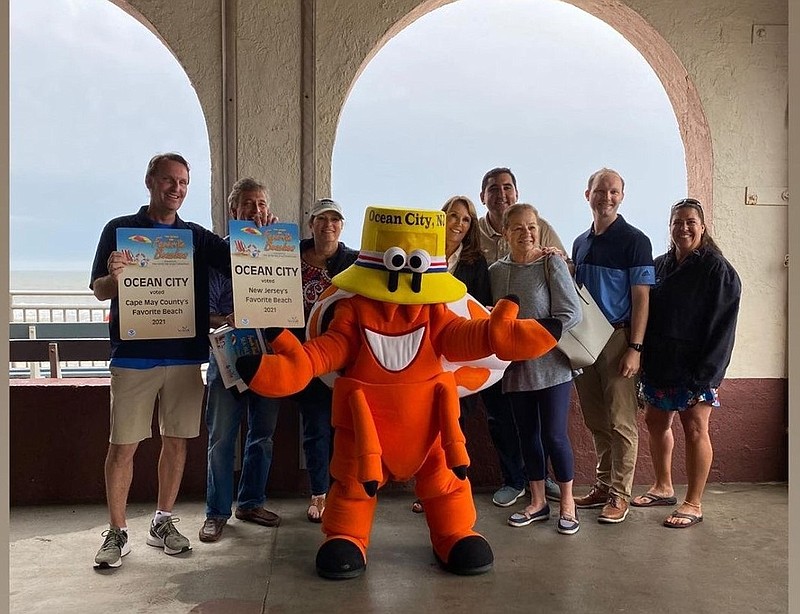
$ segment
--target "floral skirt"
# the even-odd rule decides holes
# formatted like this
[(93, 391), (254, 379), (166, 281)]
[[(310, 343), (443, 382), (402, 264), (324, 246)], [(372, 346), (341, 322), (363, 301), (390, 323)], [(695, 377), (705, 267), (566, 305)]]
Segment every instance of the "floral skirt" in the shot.
[(716, 407), (720, 406), (717, 388), (692, 389), (678, 386), (674, 387), (656, 387), (649, 384), (645, 381), (640, 381), (638, 387), (639, 400), (657, 409), (668, 411), (682, 411), (690, 408), (701, 402)]

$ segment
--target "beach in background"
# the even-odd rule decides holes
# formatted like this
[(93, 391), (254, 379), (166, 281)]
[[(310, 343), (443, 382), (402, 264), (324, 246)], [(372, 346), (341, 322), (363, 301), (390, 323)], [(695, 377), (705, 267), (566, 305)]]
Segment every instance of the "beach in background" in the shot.
[(9, 283), (10, 295), (9, 322), (77, 322), (104, 321), (108, 307), (108, 301), (98, 301), (88, 288), (90, 274), (88, 270), (10, 270)]
[(34, 290), (57, 291), (67, 290), (74, 291), (89, 291), (88, 285), (90, 277), (90, 271), (88, 265), (86, 270), (52, 270), (48, 271), (40, 270), (10, 270), (9, 285), (11, 291), (24, 290)]

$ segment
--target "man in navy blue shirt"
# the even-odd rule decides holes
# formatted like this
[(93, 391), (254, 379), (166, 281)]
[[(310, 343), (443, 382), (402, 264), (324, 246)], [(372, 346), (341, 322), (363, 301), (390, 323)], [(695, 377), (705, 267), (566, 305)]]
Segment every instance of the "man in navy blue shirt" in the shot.
[[(105, 481), (110, 527), (103, 533), (104, 541), (95, 558), (94, 566), (99, 569), (120, 567), (123, 556), (130, 552), (126, 513), (127, 499), (133, 475), (135, 453), (140, 442), (150, 437), (154, 405), (157, 398), (161, 449), (158, 467), (158, 501), (147, 539), (149, 545), (163, 549), (166, 554), (175, 555), (191, 549), (189, 540), (178, 532), (172, 512), (183, 476), (188, 439), (199, 435), (204, 388), (200, 368), (209, 357), (208, 267), (230, 269), (230, 254), (228, 245), (223, 239), (200, 225), (182, 220), (177, 214), (187, 194), (189, 179), (189, 164), (177, 152), (155, 155), (149, 162), (145, 177), (150, 201), (135, 214), (119, 217), (108, 222), (101, 233), (92, 268), (90, 288), (99, 300), (111, 300), (109, 331), (111, 343), (111, 412), (109, 445), (105, 465)], [(116, 246), (117, 228), (172, 228), (190, 230), (192, 234), (193, 254), (195, 336), (190, 338), (141, 340), (120, 340), (118, 288), (119, 279), (128, 259)]]
[(593, 222), (590, 229), (575, 239), (572, 252), (576, 281), (586, 287), (615, 330), (595, 364), (585, 368), (575, 381), (585, 423), (592, 433), (597, 456), (596, 483), (587, 495), (574, 499), (578, 508), (603, 508), (598, 519), (600, 523), (621, 523), (628, 513), (638, 448), (637, 404), (635, 378), (639, 370), (642, 347), (649, 310), (649, 290), (655, 279), (651, 242), (643, 233), (626, 222), (617, 212), (624, 198), (624, 180), (615, 170), (603, 168), (590, 175), (585, 196), (591, 208)]

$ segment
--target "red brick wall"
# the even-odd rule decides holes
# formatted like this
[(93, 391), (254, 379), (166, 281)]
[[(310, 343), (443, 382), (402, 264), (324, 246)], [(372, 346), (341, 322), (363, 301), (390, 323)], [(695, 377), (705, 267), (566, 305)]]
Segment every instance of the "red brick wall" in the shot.
[[(10, 499), (12, 505), (95, 502), (104, 502), (103, 465), (107, 447), (109, 393), (107, 379), (85, 379), (43, 380), (12, 380), (10, 388)], [(740, 379), (725, 381), (720, 391), (723, 406), (712, 413), (711, 428), (715, 454), (710, 477), (711, 482), (747, 482), (786, 481), (788, 474), (788, 438), (787, 381), (780, 379)], [(286, 400), (281, 411), (275, 441), (273, 465), (268, 489), (271, 495), (308, 493), (305, 472), (299, 468), (300, 453), (299, 416), (294, 404)], [(468, 417), (465, 428), (472, 462), (470, 477), (476, 490), (490, 490), (499, 484), (499, 471), (482, 410)], [(155, 501), (157, 491), (156, 466), (160, 445), (157, 428), (154, 424), (154, 437), (143, 442), (137, 452), (130, 501)], [(578, 405), (573, 397), (570, 422), (570, 433), (575, 454), (577, 484), (589, 484), (593, 481), (595, 460), (591, 436), (583, 424)], [(185, 473), (180, 498), (204, 499), (207, 437), (203, 426), (200, 437), (190, 441)], [(653, 478), (643, 414), (640, 418), (640, 443), (636, 479), (637, 484), (649, 484)], [(674, 479), (678, 484), (684, 482), (682, 429), (676, 419)]]
[[(714, 455), (709, 482), (751, 482), (784, 481), (788, 479), (788, 434), (787, 381), (782, 379), (737, 379), (724, 381), (720, 391), (721, 407), (713, 410), (710, 426)], [(468, 440), (468, 449), (473, 460), (470, 477), (476, 486), (492, 486), (499, 483), (500, 475), (483, 411), (469, 418), (465, 427)], [(584, 424), (574, 389), (570, 412), (570, 436), (575, 457), (575, 484), (591, 484), (594, 479), (596, 458), (591, 434)], [(654, 480), (643, 410), (639, 415), (640, 435), (635, 483), (649, 484)], [(673, 456), (673, 480), (677, 483), (685, 483), (684, 455), (685, 451), (683, 433), (679, 419), (675, 418), (673, 425), (675, 444)]]

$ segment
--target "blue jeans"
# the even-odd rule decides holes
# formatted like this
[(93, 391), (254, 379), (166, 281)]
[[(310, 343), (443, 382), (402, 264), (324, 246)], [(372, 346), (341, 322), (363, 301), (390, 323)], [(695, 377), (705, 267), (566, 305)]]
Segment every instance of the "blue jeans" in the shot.
[(250, 509), (262, 506), (266, 498), (265, 491), (273, 454), (273, 434), (275, 430), (279, 411), (279, 400), (262, 397), (247, 391), (238, 398), (224, 387), (217, 365), (212, 355), (207, 373), (208, 389), (206, 408), (206, 423), (209, 435), (208, 449), (206, 507), (206, 517), (230, 518), (233, 500), (234, 462), (235, 446), (243, 414), (247, 412), (248, 427), (243, 452), (242, 470), (239, 481), (237, 503), (239, 508)]
[(508, 395), (502, 394), (502, 379), (493, 385), (483, 390), (479, 393), (486, 409), (488, 429), (497, 454), (504, 485), (520, 490), (526, 487), (527, 482), (524, 464), (517, 427)]
[(332, 438), (333, 432), (331, 421), (332, 391), (320, 380), (316, 378), (304, 390), (295, 396), (302, 416), (303, 436), (303, 447), (305, 455), (310, 489), (312, 495), (327, 494), (330, 484), (329, 465), (332, 454)]

